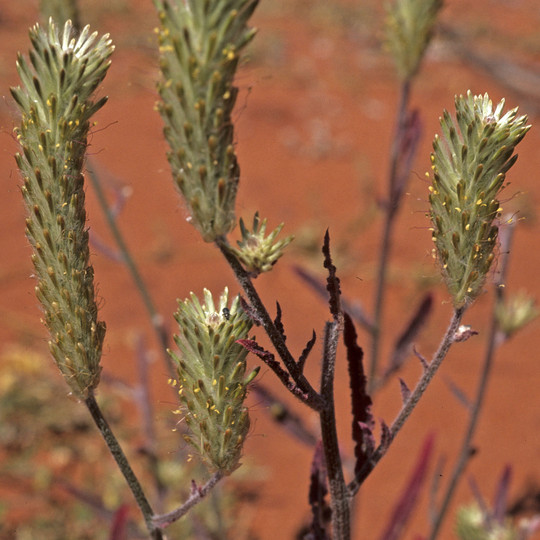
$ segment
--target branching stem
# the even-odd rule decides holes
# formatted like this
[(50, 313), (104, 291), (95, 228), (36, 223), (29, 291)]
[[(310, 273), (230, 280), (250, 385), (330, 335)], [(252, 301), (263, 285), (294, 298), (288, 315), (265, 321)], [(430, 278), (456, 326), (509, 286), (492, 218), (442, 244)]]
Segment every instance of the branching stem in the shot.
[(154, 516), (153, 520), (154, 526), (164, 527), (168, 526), (182, 517), (193, 507), (204, 499), (206, 496), (223, 477), (223, 473), (219, 471), (212, 476), (204, 486), (199, 487), (192, 483), (192, 492), (188, 499), (178, 508), (168, 513), (160, 515)]
[(234, 272), (250, 303), (260, 319), (263, 327), (284, 364), (287, 370), (300, 390), (307, 396), (302, 401), (307, 405), (317, 411), (321, 411), (323, 404), (323, 400), (321, 397), (311, 385), (301, 371), (299, 367), (284, 341), (283, 336), (278, 330), (267, 311), (256, 290), (249, 275), (231, 251), (225, 238), (219, 237), (215, 242)]

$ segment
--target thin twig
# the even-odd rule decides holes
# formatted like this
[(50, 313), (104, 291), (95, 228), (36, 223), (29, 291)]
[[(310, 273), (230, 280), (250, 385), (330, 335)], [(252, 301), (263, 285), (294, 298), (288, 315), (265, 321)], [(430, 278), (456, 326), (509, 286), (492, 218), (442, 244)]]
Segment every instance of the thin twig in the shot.
[(385, 208), (385, 218), (380, 246), (377, 279), (373, 313), (373, 323), (371, 335), (371, 358), (368, 381), (369, 383), (368, 394), (374, 390), (375, 381), (379, 359), (379, 353), (382, 321), (386, 283), (394, 220), (398, 209), (400, 198), (396, 196), (396, 185), (398, 181), (399, 169), (399, 160), (401, 152), (401, 145), (404, 135), (410, 91), (410, 80), (405, 80), (402, 85), (397, 117), (397, 125), (391, 149), (389, 178), (388, 179), (388, 193)]
[(129, 462), (103, 414), (92, 393), (85, 400), (86, 405), (119, 468), (127, 482), (130, 489), (143, 515), (148, 530), (153, 540), (163, 540), (163, 536), (161, 531), (152, 520), (154, 513), (138, 480), (133, 471)]
[(230, 250), (227, 240), (224, 238), (217, 238), (215, 242), (234, 272), (239, 283), (245, 292), (252, 307), (257, 314), (263, 327), (284, 364), (300, 391), (305, 395), (304, 403), (316, 411), (320, 411), (323, 404), (321, 397), (311, 385), (301, 371), (297, 363), (288, 348), (282, 334), (276, 327), (259, 296), (248, 274), (234, 255)]
[(176, 375), (172, 363), (167, 351), (168, 347), (168, 335), (163, 323), (163, 318), (156, 309), (148, 289), (129, 250), (121, 232), (116, 222), (115, 215), (111, 210), (108, 203), (98, 174), (92, 169), (88, 169), (88, 175), (95, 191), (100, 206), (105, 216), (109, 228), (121, 254), (122, 260), (129, 272), (135, 284), (135, 286), (142, 300), (159, 343), (163, 359), (170, 377), (175, 379)]
[(430, 533), (429, 540), (436, 540), (458, 483), (470, 457), (471, 444), (476, 430), (485, 398), (486, 392), (492, 369), (496, 349), (499, 344), (497, 338), (499, 331), (499, 326), (496, 314), (496, 307), (504, 300), (504, 283), (508, 269), (510, 246), (513, 234), (513, 225), (501, 229), (506, 233), (501, 235), (500, 261), (497, 275), (494, 285), (495, 299), (492, 310), (490, 328), (487, 341), (487, 347), (475, 397), (470, 410), (469, 423), (465, 431), (458, 456), (442, 501), (433, 519)]
[(363, 482), (372, 471), (380, 460), (386, 453), (388, 449), (405, 422), (411, 414), (433, 378), (454, 341), (454, 337), (459, 326), (467, 306), (464, 306), (459, 308), (455, 308), (453, 316), (449, 326), (431, 362), (426, 368), (420, 380), (414, 390), (408, 398), (402, 409), (394, 421), (390, 429), (390, 439), (383, 444), (381, 443), (374, 452), (370, 459), (359, 472), (353, 481), (348, 486), (351, 496), (355, 495)]
[(180, 507), (168, 513), (154, 516), (153, 521), (154, 525), (163, 528), (173, 523), (185, 515), (190, 509), (203, 500), (206, 496), (223, 477), (223, 472), (217, 471), (208, 481), (204, 486), (200, 487), (196, 485), (194, 481), (192, 481), (192, 487), (190, 496)]

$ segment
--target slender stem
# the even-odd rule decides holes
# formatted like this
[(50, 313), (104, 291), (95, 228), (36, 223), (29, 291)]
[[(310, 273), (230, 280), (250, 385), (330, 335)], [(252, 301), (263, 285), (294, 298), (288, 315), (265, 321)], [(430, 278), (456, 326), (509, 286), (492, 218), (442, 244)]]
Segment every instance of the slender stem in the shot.
[(91, 394), (85, 399), (85, 403), (105, 441), (111, 453), (125, 478), (142, 513), (147, 527), (153, 540), (162, 540), (163, 536), (161, 531), (152, 521), (153, 515), (153, 511), (140, 484), (131, 467), (129, 462), (97, 403), (93, 394)]
[(188, 499), (178, 508), (168, 513), (154, 516), (153, 520), (154, 526), (164, 527), (168, 526), (182, 517), (193, 507), (201, 501), (214, 487), (224, 476), (222, 472), (217, 471), (208, 481), (204, 486), (199, 487), (192, 481), (192, 492)]
[(349, 485), (349, 491), (352, 497), (357, 493), (362, 483), (372, 471), (380, 460), (385, 454), (398, 433), (415, 408), (437, 371), (451, 346), (467, 306), (463, 306), (455, 309), (454, 313), (449, 326), (432, 360), (425, 370), (422, 376), (414, 390), (409, 397), (390, 428), (389, 439), (377, 447), (370, 459), (359, 472), (356, 477)]
[(253, 308), (260, 319), (262, 325), (267, 334), (289, 373), (298, 387), (307, 397), (302, 401), (316, 411), (320, 411), (324, 402), (321, 397), (311, 385), (301, 371), (289, 350), (282, 335), (275, 326), (256, 290), (248, 274), (231, 251), (225, 238), (218, 238), (215, 242), (217, 246), (225, 257), (235, 274), (237, 279), (247, 296)]
[(432, 522), (429, 540), (436, 540), (458, 483), (469, 459), (471, 446), (485, 398), (486, 391), (492, 370), (493, 362), (498, 343), (499, 326), (496, 314), (496, 308), (504, 299), (504, 284), (508, 267), (510, 246), (513, 233), (513, 226), (508, 226), (503, 229), (505, 234), (500, 234), (501, 244), (501, 254), (499, 268), (499, 274), (494, 284), (495, 299), (491, 315), (490, 329), (487, 341), (487, 348), (474, 401), (470, 410), (469, 422), (464, 434), (458, 457), (455, 464), (443, 499)]
[(337, 343), (343, 326), (342, 319), (326, 323), (325, 331), (321, 386), (321, 395), (324, 400), (324, 406), (320, 413), (321, 434), (326, 464), (331, 501), (333, 540), (349, 540), (351, 536), (350, 497), (344, 478), (336, 428), (336, 422), (334, 402), (334, 386), (335, 364), (337, 349)]
[(157, 311), (147, 287), (129, 250), (121, 232), (117, 225), (115, 217), (109, 206), (98, 174), (89, 168), (89, 176), (96, 194), (98, 201), (107, 221), (110, 230), (121, 254), (122, 260), (126, 266), (135, 284), (135, 286), (142, 300), (161, 348), (163, 359), (167, 367), (168, 372), (171, 378), (175, 378), (176, 375), (169, 356), (167, 352), (168, 346), (168, 336), (165, 328), (163, 324), (163, 318)]
[(371, 358), (368, 381), (368, 392), (371, 393), (375, 387), (375, 381), (379, 359), (379, 353), (382, 329), (382, 320), (389, 258), (391, 249), (393, 228), (400, 200), (400, 191), (396, 189), (398, 177), (402, 172), (399, 168), (400, 150), (405, 128), (410, 91), (410, 80), (405, 80), (401, 87), (401, 92), (397, 115), (397, 124), (390, 155), (390, 168), (388, 180), (388, 192), (385, 207), (385, 218), (380, 246), (377, 279), (373, 313), (373, 323), (371, 335)]

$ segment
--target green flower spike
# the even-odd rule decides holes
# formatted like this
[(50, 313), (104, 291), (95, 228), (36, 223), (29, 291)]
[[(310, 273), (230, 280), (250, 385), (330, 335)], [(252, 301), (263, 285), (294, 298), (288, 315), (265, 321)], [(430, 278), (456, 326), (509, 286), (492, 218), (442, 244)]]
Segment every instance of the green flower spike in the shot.
[(260, 221), (258, 212), (254, 214), (253, 227), (251, 231), (246, 228), (242, 219), (240, 219), (240, 224), (242, 239), (237, 242), (239, 248), (231, 248), (231, 250), (243, 264), (245, 268), (251, 275), (256, 276), (260, 273), (270, 271), (279, 258), (283, 255), (283, 250), (294, 238), (294, 236), (289, 236), (284, 239), (274, 243), (275, 239), (282, 229), (285, 224), (281, 224), (265, 238), (267, 219)]
[(179, 395), (183, 408), (179, 412), (183, 413), (190, 432), (184, 437), (194, 447), (211, 470), (229, 474), (238, 467), (244, 441), (250, 426), (248, 411), (244, 404), (248, 385), (257, 374), (258, 368), (245, 377), (247, 350), (235, 341), (246, 338), (253, 324), (241, 307), (238, 295), (228, 307), (228, 289), (224, 290), (216, 307), (211, 292), (204, 289), (204, 304), (191, 292), (191, 300), (180, 301), (175, 317), (179, 327), (179, 333), (174, 339), (182, 355), (170, 353), (177, 365), (179, 380)]
[(174, 179), (187, 204), (191, 221), (207, 243), (230, 232), (236, 225), (234, 207), (240, 173), (234, 146), (234, 135), (231, 115), (238, 91), (233, 82), (242, 50), (253, 38), (255, 31), (246, 26), (259, 0), (154, 0), (160, 19), (159, 35), (161, 80), (157, 87), (162, 100), (157, 106), (165, 125), (164, 133), (170, 147), (168, 157)]
[(501, 523), (490, 516), (485, 514), (475, 503), (471, 505), (462, 507), (458, 510), (456, 520), (456, 535), (461, 540), (523, 540), (525, 537), (524, 533), (508, 519)]
[(433, 178), (429, 196), (430, 206), (429, 215), (433, 224), (432, 237), (435, 244), (434, 255), (439, 258), (447, 285), (455, 306), (460, 307), (470, 303), (479, 295), (493, 260), (498, 231), (495, 221), (500, 215), (501, 209), (497, 198), (504, 184), (506, 173), (516, 161), (515, 148), (529, 130), (526, 116), (517, 116), (517, 109), (513, 109), (502, 116), (503, 99), (493, 111), (492, 103), (487, 94), (483, 96), (473, 96), (469, 91), (466, 96), (455, 96), (456, 123), (446, 110), (441, 122), (443, 137), (435, 136), (431, 158), (432, 162)]
[(386, 44), (394, 60), (398, 73), (403, 80), (410, 80), (417, 72), (426, 49), (431, 39), (438, 13), (442, 6), (442, 0), (396, 0), (387, 6), (386, 35)]
[(99, 39), (86, 28), (74, 39), (70, 20), (66, 23), (61, 34), (51, 19), (47, 31), (36, 25), (29, 31), (33, 49), (29, 54), (31, 67), (20, 54), (16, 63), (23, 87), (12, 88), (11, 92), (22, 113), (21, 126), (14, 131), (21, 146), (21, 153), (15, 156), (24, 181), (22, 192), (29, 216), (26, 221), (26, 232), (34, 252), (32, 256), (38, 282), (36, 292), (44, 310), (44, 322), (50, 332), (49, 344), (53, 357), (74, 394), (83, 400), (98, 385), (100, 373), (99, 365), (106, 324), (97, 320), (97, 307), (95, 298), (93, 268), (89, 264), (88, 232), (85, 223), (83, 167), (91, 116), (106, 103), (106, 97), (92, 102), (92, 93), (102, 81), (110, 64), (109, 58), (114, 48), (107, 34)]

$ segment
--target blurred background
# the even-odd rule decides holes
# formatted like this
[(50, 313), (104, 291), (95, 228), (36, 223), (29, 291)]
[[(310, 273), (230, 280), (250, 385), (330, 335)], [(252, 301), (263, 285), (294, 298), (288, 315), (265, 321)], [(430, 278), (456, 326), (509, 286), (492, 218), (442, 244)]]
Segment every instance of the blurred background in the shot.
[[(344, 296), (371, 309), (381, 223), (380, 201), (384, 197), (399, 86), (392, 61), (382, 47), (384, 11), (378, 0), (262, 0), (252, 22), (259, 30), (236, 82), (240, 89), (235, 115), (241, 178), (236, 214), (249, 222), (257, 209), (272, 228), (285, 221), (284, 233), (297, 237), (272, 272), (255, 281), (270, 310), (279, 299), (290, 349), (299, 355), (314, 328), (320, 337), (329, 314), (323, 301), (297, 276), (295, 265), (324, 278), (320, 248), (327, 227)], [(488, 92), (495, 103), (504, 97), (508, 107), (529, 115), (533, 128), (518, 148), (519, 160), (510, 173), (502, 202), (505, 211), (517, 212), (518, 221), (506, 289), (539, 297), (540, 240), (537, 214), (540, 197), (540, 132), (536, 127), (540, 112), (540, 4), (534, 0), (447, 0), (438, 29), (412, 91), (412, 104), (420, 109), (423, 134), (398, 222), (390, 267), (383, 346), (383, 364), (423, 293), (434, 292), (434, 310), (415, 347), (429, 359), (448, 324), (452, 309), (431, 255), (427, 195), (430, 148), (443, 109), (453, 110), (454, 94)], [(30, 248), (24, 234), (24, 212), (13, 154), (17, 148), (12, 132), (19, 118), (8, 88), (19, 83), (15, 68), (16, 53), (28, 51), (27, 29), (40, 18), (37, 1), (4, 2), (0, 10), (0, 178), (0, 404), (0, 517), (2, 538), (69, 538), (52, 529), (49, 536), (37, 536), (23, 525), (39, 516), (44, 494), (61, 477), (74, 483), (60, 487), (52, 511), (62, 515), (65, 501), (75, 499), (95, 509), (75, 488), (88, 467), (106, 467), (83, 410), (72, 403), (51, 362), (33, 288)], [(117, 220), (169, 332), (173, 333), (176, 300), (207, 287), (217, 295), (226, 285), (236, 294), (235, 278), (216, 249), (200, 241), (172, 184), (160, 118), (155, 111), (157, 70), (154, 28), (158, 22), (151, 2), (120, 0), (80, 2), (81, 20), (100, 33), (109, 32), (116, 46), (112, 67), (98, 94), (110, 96), (91, 135), (88, 166), (100, 175), (111, 204), (122, 204)], [(366, 482), (357, 499), (356, 538), (379, 538), (428, 434), (435, 434), (435, 455), (418, 506), (403, 538), (414, 538), (428, 532), (430, 481), (435, 474), (444, 485), (460, 443), (468, 414), (451, 389), (455, 385), (469, 398), (475, 389), (484, 352), (492, 294), (484, 294), (464, 319), (480, 334), (453, 349), (439, 375), (387, 455)], [(535, 321), (499, 349), (483, 415), (474, 443), (475, 449), (440, 538), (453, 538), (455, 508), (475, 500), (466, 477), (472, 476), (489, 502), (505, 465), (513, 466), (509, 504), (540, 505), (540, 330)], [(103, 361), (104, 380), (119, 396), (109, 410), (123, 419), (133, 387), (139, 388), (137, 360), (143, 349), (149, 361), (153, 414), (157, 424), (174, 425), (175, 398), (167, 386), (168, 376), (141, 301), (124, 266), (114, 259), (114, 243), (90, 185), (87, 194), (92, 253), (102, 318), (108, 324)], [(309, 519), (307, 496), (312, 449), (274, 423), (266, 405), (254, 393), (250, 399), (253, 428), (245, 449), (244, 467), (230, 481), (244, 484), (245, 507), (236, 519), (247, 539), (293, 538)], [(350, 407), (346, 368), (341, 355), (336, 384), (340, 435), (349, 456)], [(390, 424), (401, 405), (398, 379), (377, 393), (373, 414)], [(299, 413), (308, 429), (317, 432), (316, 418), (296, 404), (263, 366), (259, 380)], [(125, 436), (143, 446), (139, 414), (131, 413)], [(412, 388), (421, 372), (418, 360), (408, 361), (400, 375)], [(318, 377), (321, 346), (317, 342), (306, 369), (313, 382)], [(160, 444), (165, 455), (174, 456), (180, 442), (168, 432)], [(85, 434), (74, 458), (67, 441), (78, 425)], [(114, 505), (123, 479), (103, 489)], [(17, 403), (22, 391), (39, 394), (41, 401)], [(189, 477), (179, 479), (178, 502), (188, 487)], [(108, 538), (96, 529), (79, 538)], [(62, 414), (78, 409), (66, 428)], [(367, 336), (359, 330), (359, 343), (367, 345)], [(105, 385), (98, 397), (108, 399)], [(98, 484), (93, 496), (104, 495)]]

